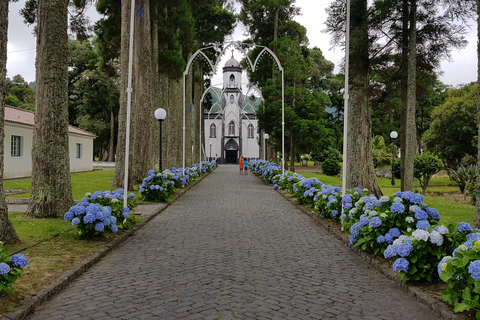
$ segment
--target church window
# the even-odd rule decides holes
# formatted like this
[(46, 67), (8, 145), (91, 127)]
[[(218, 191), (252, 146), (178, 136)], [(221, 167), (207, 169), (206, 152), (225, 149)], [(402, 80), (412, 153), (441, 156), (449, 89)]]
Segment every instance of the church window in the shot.
[(254, 128), (252, 124), (249, 124), (248, 127), (248, 133), (247, 138), (254, 138)]
[(210, 138), (216, 138), (216, 128), (215, 124), (211, 124), (210, 127)]
[(232, 74), (230, 77), (230, 83), (232, 86), (235, 82), (235, 76)]
[(230, 94), (230, 103), (233, 104), (234, 104), (234, 100), (235, 100), (233, 93), (231, 96)]
[(229, 124), (228, 133), (230, 136), (235, 135), (235, 124), (232, 120)]

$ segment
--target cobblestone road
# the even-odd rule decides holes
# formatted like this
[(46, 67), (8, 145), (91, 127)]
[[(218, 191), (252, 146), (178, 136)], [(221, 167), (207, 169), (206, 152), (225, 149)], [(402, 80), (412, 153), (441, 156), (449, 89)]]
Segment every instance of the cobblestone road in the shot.
[(33, 319), (67, 320), (76, 319), (262, 319), (438, 319), (431, 311), (382, 275), (368, 263), (321, 228), (286, 199), (253, 175), (240, 175), (236, 166), (223, 165), (192, 188), (118, 248), (110, 253), (52, 300), (37, 309)]

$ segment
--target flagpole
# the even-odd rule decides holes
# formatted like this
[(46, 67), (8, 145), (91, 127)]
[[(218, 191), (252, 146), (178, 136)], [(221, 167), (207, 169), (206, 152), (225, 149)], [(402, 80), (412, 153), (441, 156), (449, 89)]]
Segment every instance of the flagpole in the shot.
[(129, 38), (129, 54), (128, 75), (127, 98), (126, 136), (125, 147), (125, 161), (124, 184), (124, 207), (127, 207), (128, 189), (129, 163), (130, 122), (131, 105), (132, 83), (133, 56), (133, 40), (134, 28), (135, 6), (135, 0), (132, 0), (131, 3), (130, 31)]
[[(347, 155), (348, 127), (348, 116), (349, 94), (349, 59), (350, 27), (350, 0), (347, 0), (346, 24), (345, 39), (345, 78), (344, 101), (344, 119), (343, 142), (343, 163), (342, 186), (342, 197), (345, 196), (346, 190), (346, 182), (347, 160), (348, 162)], [(342, 206), (342, 212), (344, 211), (343, 204)]]

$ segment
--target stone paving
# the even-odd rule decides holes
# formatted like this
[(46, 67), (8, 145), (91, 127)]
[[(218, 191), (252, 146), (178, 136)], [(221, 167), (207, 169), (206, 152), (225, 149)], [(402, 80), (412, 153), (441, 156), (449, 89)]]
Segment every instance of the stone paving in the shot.
[(31, 319), (97, 319), (344, 319), (439, 319), (428, 308), (380, 273), (337, 239), (316, 224), (293, 204), (252, 174), (240, 175), (237, 166), (222, 165), (193, 187), (136, 233), (51, 300), (37, 309)]

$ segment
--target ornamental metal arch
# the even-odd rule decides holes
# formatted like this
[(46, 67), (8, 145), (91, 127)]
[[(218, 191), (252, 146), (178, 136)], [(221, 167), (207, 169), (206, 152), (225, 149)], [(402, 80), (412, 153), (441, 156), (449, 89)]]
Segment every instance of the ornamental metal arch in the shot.
[[(186, 65), (183, 75), (183, 157), (182, 159), (183, 175), (185, 175), (185, 141), (186, 127), (185, 123), (186, 119), (185, 113), (186, 109), (186, 77), (189, 73), (190, 68), (195, 59), (202, 56), (210, 67), (213, 73), (216, 73), (216, 70), (220, 62), (221, 58), (226, 52), (231, 47), (241, 52), (248, 63), (248, 67), (254, 72), (258, 62), (262, 56), (269, 55), (273, 58), (282, 76), (282, 157), (282, 173), (284, 172), (285, 162), (284, 163), (285, 147), (285, 138), (284, 99), (284, 70), (278, 58), (273, 51), (271, 51), (268, 47), (254, 44), (244, 43), (240, 41), (231, 41), (223, 43), (223, 48), (217, 56), (215, 62), (208, 58), (204, 51), (211, 49), (213, 49), (217, 52), (220, 47), (220, 44), (209, 46), (199, 49), (191, 56)], [(253, 63), (248, 55), (248, 51), (247, 48), (251, 49), (256, 48), (263, 48), (259, 54), (258, 54)], [(201, 112), (199, 117), (200, 125), (200, 130), (199, 134), (200, 144), (201, 146), (201, 123), (202, 119)], [(201, 147), (200, 150), (200, 160), (201, 158)], [(198, 108), (200, 113), (202, 108)]]

